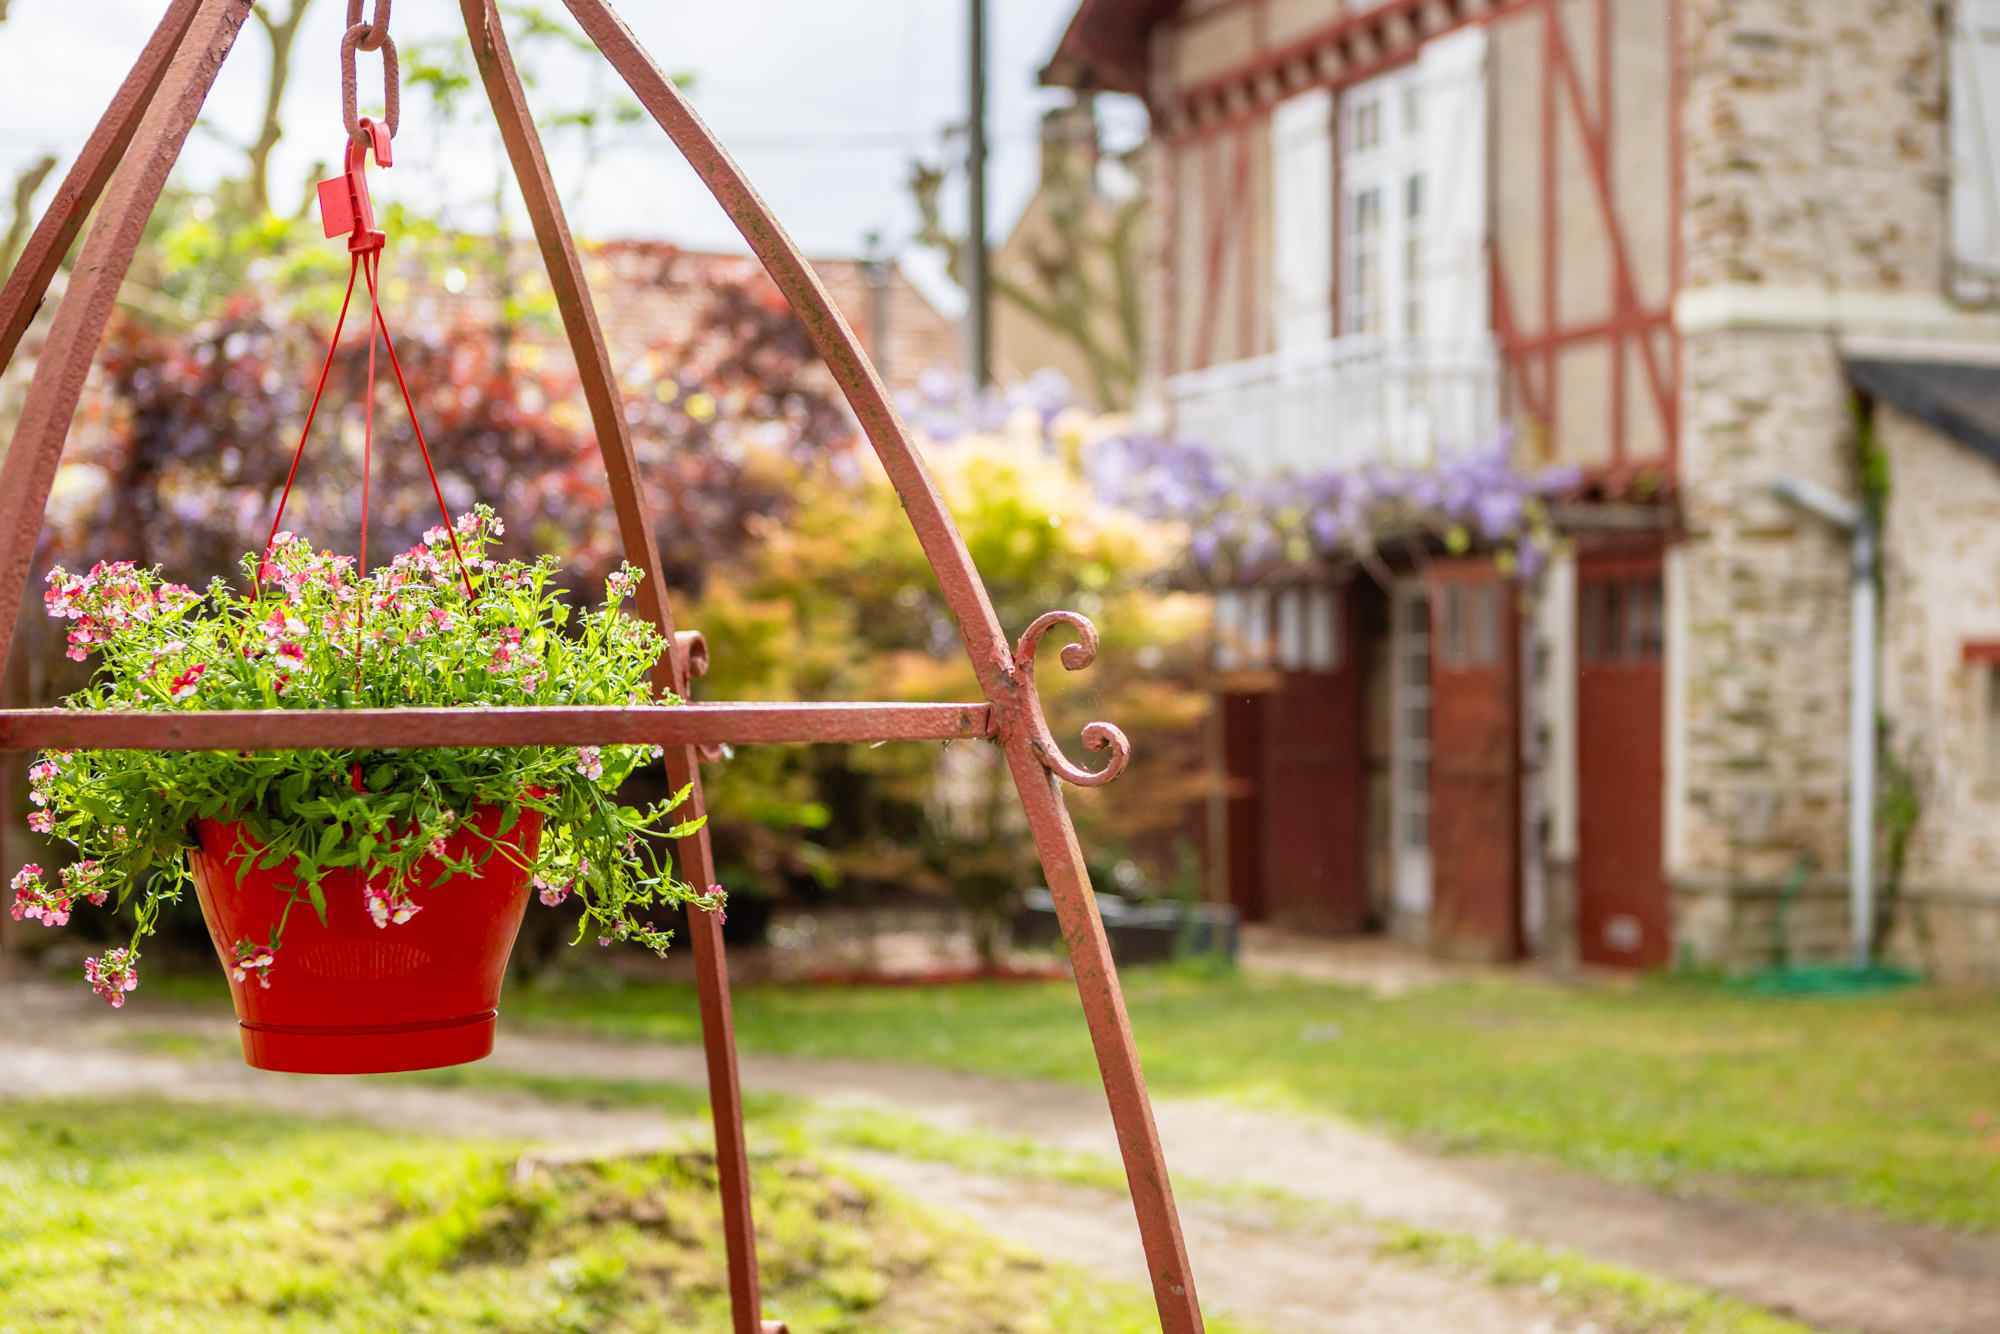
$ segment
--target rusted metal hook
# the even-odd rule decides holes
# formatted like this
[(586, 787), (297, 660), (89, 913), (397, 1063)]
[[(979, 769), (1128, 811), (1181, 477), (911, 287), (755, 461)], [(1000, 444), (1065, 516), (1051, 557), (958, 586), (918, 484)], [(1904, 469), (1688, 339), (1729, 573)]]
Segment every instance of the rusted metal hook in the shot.
[(387, 168), (394, 164), (390, 131), (381, 123), (364, 117), (357, 121), (361, 136), (349, 140), (344, 173), (318, 183), (318, 194), (325, 236), (349, 235), (349, 252), (357, 254), (381, 250), (387, 238), (377, 227), (365, 170), (371, 152), (378, 167)]

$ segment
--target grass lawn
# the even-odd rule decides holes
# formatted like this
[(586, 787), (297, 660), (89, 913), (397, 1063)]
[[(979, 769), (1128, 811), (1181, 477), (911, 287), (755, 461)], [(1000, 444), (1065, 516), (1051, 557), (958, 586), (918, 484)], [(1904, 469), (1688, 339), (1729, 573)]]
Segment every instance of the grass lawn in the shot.
[[(358, 1330), (651, 1331), (728, 1328), (712, 1162), (698, 1153), (551, 1166), (520, 1176), (517, 1153), (331, 1123), (302, 1123), (243, 1109), (85, 1101), (0, 1103), (0, 1331)], [(1141, 1331), (1156, 1327), (1143, 1297), (1019, 1256), (801, 1156), (759, 1160), (755, 1185), (767, 1310), (814, 1331)]]
[[(1762, 999), (1694, 982), (1657, 981), (1619, 990), (1498, 982), (1453, 985), (1384, 1000), (1336, 986), (1171, 968), (1128, 972), (1127, 997), (1150, 1083), (1160, 1094), (1216, 1096), (1268, 1107), (1343, 1115), (1451, 1149), (1540, 1153), (1595, 1172), (1662, 1185), (1715, 1178), (1973, 1230), (2000, 1230), (2000, 996), (1919, 990), (1854, 997)], [(992, 984), (935, 988), (741, 988), (735, 994), (736, 1034), (746, 1050), (922, 1064), (1014, 1077), (1093, 1082), (1096, 1072), (1075, 992), (1067, 985)], [(689, 987), (601, 985), (511, 990), (507, 1019), (581, 1028), (602, 1035), (698, 1043), (698, 1015)]]

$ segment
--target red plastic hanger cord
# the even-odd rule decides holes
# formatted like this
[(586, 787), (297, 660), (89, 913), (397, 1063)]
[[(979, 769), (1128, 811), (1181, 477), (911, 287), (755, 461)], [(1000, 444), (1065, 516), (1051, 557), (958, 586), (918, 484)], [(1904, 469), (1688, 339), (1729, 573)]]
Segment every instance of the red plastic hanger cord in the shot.
[(391, 165), (389, 139), (382, 127), (363, 117), (364, 142), (350, 142), (344, 175), (320, 183), (319, 194), (327, 235), (349, 232), (350, 272), (340, 311), (252, 584), (261, 597), (263, 579), (326, 387), (353, 299), (357, 277), (366, 281), (370, 304), (368, 366), (364, 404), (362, 491), (357, 580), (367, 574), (368, 534), (372, 486), (372, 455), (377, 374), (377, 337), (386, 348), (455, 561), (469, 600), (475, 596), (472, 581), (400, 360), (381, 305), (380, 261), (387, 236), (376, 228), (365, 175), (367, 156), (372, 149), (379, 166)]

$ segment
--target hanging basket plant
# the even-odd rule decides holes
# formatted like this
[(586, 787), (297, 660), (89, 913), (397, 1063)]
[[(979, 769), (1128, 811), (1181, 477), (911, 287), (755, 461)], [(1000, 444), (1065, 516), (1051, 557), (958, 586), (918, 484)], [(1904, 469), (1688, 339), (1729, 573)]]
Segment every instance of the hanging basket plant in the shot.
[[(30, 771), (31, 828), (70, 843), (77, 858), (52, 879), (32, 863), (13, 879), (13, 918), (63, 926), (80, 900), (131, 915), (131, 943), (86, 961), (86, 980), (116, 1008), (138, 987), (142, 941), (192, 885), (233, 994), (246, 1061), (261, 1068), (314, 1073), (388, 1072), (460, 1064), (491, 1052), (504, 969), (531, 894), (552, 908), (574, 899), (583, 909), (577, 935), (666, 951), (670, 933), (655, 922), (684, 904), (719, 909), (719, 888), (699, 894), (673, 879), (666, 843), (698, 832), (702, 821), (675, 818), (689, 790), (643, 808), (617, 802), (621, 784), (656, 747), (529, 748), (501, 746), (411, 750), (141, 751), (44, 752)], [(67, 708), (112, 711), (674, 705), (652, 683), (668, 642), (655, 625), (619, 610), (646, 575), (628, 564), (609, 577), (604, 604), (577, 613), (557, 588), (555, 559), (497, 561), (489, 553), (504, 531), (488, 506), (451, 519), (379, 297), (384, 234), (376, 228), (365, 166), (390, 166), (394, 97), (386, 124), (350, 115), (345, 171), (318, 190), (328, 236), (347, 235), (351, 263), (345, 294), (264, 549), (242, 559), (242, 587), (217, 578), (203, 594), (126, 561), (47, 575), (46, 610), (68, 623), (69, 657), (100, 662), (91, 684), (64, 701)], [(280, 528), (357, 290), (366, 290), (368, 370), (362, 417), (359, 555), (335, 555)], [(444, 523), (382, 567), (366, 563), (379, 349), (394, 375)]]
[[(118, 750), (43, 753), (30, 771), (31, 826), (72, 845), (77, 858), (53, 878), (31, 864), (14, 881), (13, 917), (59, 927), (82, 901), (128, 913), (136, 924), (130, 944), (87, 961), (86, 979), (114, 1007), (137, 987), (143, 939), (192, 886), (233, 992), (247, 1061), (262, 1068), (329, 1074), (414, 1069), (472, 1061), (490, 1052), (504, 967), (529, 899), (582, 905), (578, 936), (666, 951), (670, 933), (655, 923), (685, 902), (712, 909), (718, 900), (674, 881), (666, 843), (699, 827), (674, 815), (686, 792), (645, 807), (619, 804), (619, 785), (656, 752), (646, 747), (523, 748), (499, 746), (400, 751), (165, 752)], [(649, 683), (666, 643), (653, 625), (619, 610), (643, 576), (629, 565), (610, 576), (603, 605), (577, 611), (556, 586), (556, 561), (496, 561), (488, 555), (502, 522), (483, 505), (375, 571), (281, 532), (264, 558), (244, 558), (245, 591), (218, 578), (203, 595), (125, 562), (49, 574), (45, 606), (67, 623), (70, 657), (99, 660), (95, 677), (65, 707), (98, 710), (232, 710), (376, 707), (678, 704)]]

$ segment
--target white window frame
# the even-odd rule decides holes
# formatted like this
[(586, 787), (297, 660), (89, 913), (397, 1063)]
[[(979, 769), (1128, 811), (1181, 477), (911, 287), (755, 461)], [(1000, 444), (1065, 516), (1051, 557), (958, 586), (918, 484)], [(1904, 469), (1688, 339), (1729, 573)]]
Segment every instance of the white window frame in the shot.
[(1991, 304), (2000, 299), (2000, 0), (1956, 0), (1950, 46), (1949, 129), (1951, 160), (1949, 286), (1954, 299), (1970, 304)]
[(1317, 349), (1333, 337), (1334, 237), (1336, 210), (1334, 195), (1335, 102), (1329, 90), (1315, 87), (1279, 102), (1271, 115), (1272, 191), (1272, 306), (1276, 326), (1274, 344), (1280, 353)]
[(1412, 180), (1417, 204), (1426, 204), (1434, 192), (1426, 182), (1427, 148), (1423, 126), (1424, 84), (1415, 66), (1357, 83), (1342, 94), (1340, 104), (1340, 270), (1338, 326), (1342, 334), (1374, 336), (1396, 343), (1420, 335), (1425, 324), (1424, 255), (1429, 223), (1419, 208), (1412, 214)]
[(1431, 680), (1429, 599), (1422, 577), (1399, 579), (1391, 590), (1391, 636), (1392, 710), (1391, 753), (1392, 903), (1399, 918), (1424, 918), (1432, 904), (1432, 860), (1430, 844)]

